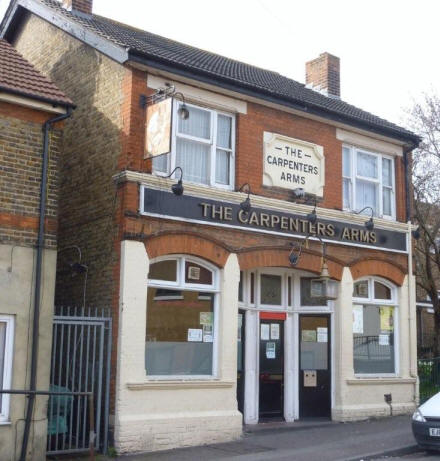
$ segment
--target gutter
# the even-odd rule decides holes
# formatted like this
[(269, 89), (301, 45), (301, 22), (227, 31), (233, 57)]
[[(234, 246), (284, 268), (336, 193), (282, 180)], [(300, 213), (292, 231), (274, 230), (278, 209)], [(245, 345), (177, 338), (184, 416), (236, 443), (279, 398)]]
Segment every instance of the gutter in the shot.
[(45, 220), (46, 206), (46, 196), (49, 156), (48, 154), (49, 146), (49, 134), (53, 124), (71, 116), (72, 112), (72, 107), (68, 107), (65, 114), (59, 115), (46, 121), (43, 126), (43, 131), (44, 135), (43, 142), (43, 155), (40, 190), (40, 207), (39, 226), (37, 246), (36, 276), (35, 279), (34, 302), (33, 324), (31, 352), (31, 365), (29, 391), (29, 396), (23, 436), (21, 454), (19, 460), (25, 461), (33, 413), (35, 399), (38, 355), (39, 329), (40, 306), (42, 270), (42, 263), (44, 243)]

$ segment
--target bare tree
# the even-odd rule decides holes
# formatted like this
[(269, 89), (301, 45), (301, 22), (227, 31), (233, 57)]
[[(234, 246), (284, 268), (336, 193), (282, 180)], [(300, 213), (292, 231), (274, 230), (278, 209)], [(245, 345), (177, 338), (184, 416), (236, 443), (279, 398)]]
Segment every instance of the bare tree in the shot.
[(433, 350), (435, 357), (440, 356), (440, 301), (439, 297), (440, 289), (440, 96), (433, 94), (425, 94), (421, 101), (416, 103), (409, 112), (409, 122), (411, 129), (423, 139), (419, 147), (413, 152), (412, 172), (414, 199), (413, 206), (414, 221), (419, 225), (420, 237), (416, 240), (415, 255), (415, 263), (417, 279), (418, 292), (428, 295), (433, 305), (434, 311), (434, 324), (435, 332)]

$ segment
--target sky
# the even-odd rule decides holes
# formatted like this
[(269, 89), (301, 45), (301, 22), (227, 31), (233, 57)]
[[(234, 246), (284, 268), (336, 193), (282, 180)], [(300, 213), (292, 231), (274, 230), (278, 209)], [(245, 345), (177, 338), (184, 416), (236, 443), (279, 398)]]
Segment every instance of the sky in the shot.
[[(94, 0), (94, 13), (188, 44), (276, 72), (303, 83), (305, 79), (305, 62), (326, 51), (341, 58), (341, 96), (343, 100), (396, 123), (404, 123), (404, 111), (425, 92), (440, 92), (440, 43), (439, 36), (440, 0), (222, 0), (218, 1), (196, 0), (169, 0), (165, 2), (146, 0)], [(0, 0), (0, 18), (3, 14), (10, 0)]]

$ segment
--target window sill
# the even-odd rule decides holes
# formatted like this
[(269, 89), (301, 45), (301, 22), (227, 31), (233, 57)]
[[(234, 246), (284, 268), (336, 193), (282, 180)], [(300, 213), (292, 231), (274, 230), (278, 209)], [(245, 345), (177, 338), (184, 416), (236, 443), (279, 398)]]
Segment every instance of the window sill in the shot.
[(9, 421), (1, 421), (0, 419), (0, 426), (9, 426), (11, 425), (11, 421), (7, 420)]
[(412, 384), (416, 382), (416, 378), (410, 378), (388, 377), (358, 377), (360, 378), (348, 379), (347, 378), (346, 383), (350, 385), (354, 385), (361, 384), (359, 385), (368, 384)]
[(127, 388), (131, 390), (160, 389), (166, 390), (173, 389), (191, 389), (214, 388), (224, 388), (233, 387), (235, 383), (232, 381), (208, 380), (191, 380), (187, 379), (185, 380), (153, 380), (135, 383), (127, 383)]

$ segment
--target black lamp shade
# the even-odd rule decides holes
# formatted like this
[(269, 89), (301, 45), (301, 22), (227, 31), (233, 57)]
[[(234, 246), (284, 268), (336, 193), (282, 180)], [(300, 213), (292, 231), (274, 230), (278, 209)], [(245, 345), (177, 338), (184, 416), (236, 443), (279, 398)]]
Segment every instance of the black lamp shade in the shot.
[(421, 236), (420, 229), (418, 226), (416, 229), (412, 231), (412, 235), (414, 239), (418, 240), (420, 237)]
[(315, 210), (314, 209), (311, 213), (307, 214), (307, 219), (309, 223), (314, 224), (316, 223), (317, 219), (317, 215)]
[(299, 255), (292, 252), (289, 255), (289, 261), (292, 266), (295, 266), (297, 264), (299, 257)]
[(184, 189), (181, 178), (179, 181), (175, 184), (172, 185), (171, 189), (174, 195), (179, 196), (183, 195)]
[(187, 120), (189, 117), (189, 111), (186, 106), (185, 104), (181, 104), (183, 105), (178, 109), (178, 113), (179, 117), (183, 120)]
[(372, 231), (374, 228), (374, 223), (373, 218), (370, 218), (369, 220), (365, 222), (365, 225), (364, 223), (366, 229), (370, 231)]
[(240, 209), (245, 212), (249, 212), (251, 209), (251, 204), (250, 199), (248, 196), (244, 201), (240, 203)]

